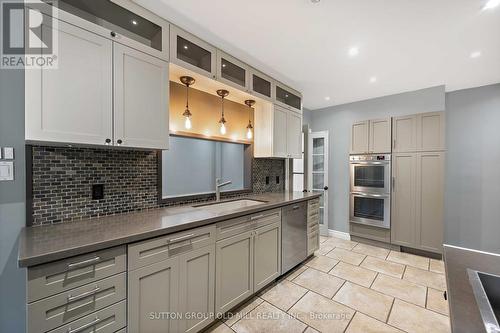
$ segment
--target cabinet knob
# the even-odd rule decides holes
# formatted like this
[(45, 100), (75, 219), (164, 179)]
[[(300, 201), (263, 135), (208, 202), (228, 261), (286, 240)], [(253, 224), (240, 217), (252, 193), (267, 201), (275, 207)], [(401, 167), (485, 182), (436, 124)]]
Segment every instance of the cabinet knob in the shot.
[(117, 145), (120, 145), (124, 142), (120, 139), (117, 140)]
[(116, 37), (116, 32), (112, 31), (111, 31), (110, 35), (113, 37)]
[(324, 186), (324, 189), (325, 191), (328, 190), (328, 186)]
[(108, 138), (105, 140), (105, 144), (108, 145), (111, 143), (111, 139)]

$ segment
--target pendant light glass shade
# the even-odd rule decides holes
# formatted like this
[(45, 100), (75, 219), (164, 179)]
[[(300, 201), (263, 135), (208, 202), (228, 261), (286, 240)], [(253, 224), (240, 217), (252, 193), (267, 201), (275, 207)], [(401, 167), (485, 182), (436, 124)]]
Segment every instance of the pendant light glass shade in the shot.
[(229, 95), (229, 92), (227, 90), (221, 89), (219, 90), (217, 90), (217, 94), (221, 97), (221, 117), (219, 121), (220, 129), (220, 133), (223, 135), (227, 134), (225, 133), (227, 132), (225, 123), (228, 122), (225, 120), (224, 113), (224, 98)]
[(184, 126), (187, 130), (192, 128), (192, 124), (191, 120), (192, 114), (189, 109), (189, 102), (188, 104), (189, 98), (189, 86), (195, 83), (195, 79), (191, 77), (187, 76), (183, 76), (179, 78), (181, 79), (180, 80), (185, 86), (186, 84), (186, 108), (182, 115), (185, 119)]
[(249, 121), (247, 127), (246, 126), (247, 131), (246, 136), (248, 140), (251, 140), (253, 137), (253, 128), (251, 120), (251, 109), (255, 103), (255, 100), (245, 100), (245, 104), (249, 107)]

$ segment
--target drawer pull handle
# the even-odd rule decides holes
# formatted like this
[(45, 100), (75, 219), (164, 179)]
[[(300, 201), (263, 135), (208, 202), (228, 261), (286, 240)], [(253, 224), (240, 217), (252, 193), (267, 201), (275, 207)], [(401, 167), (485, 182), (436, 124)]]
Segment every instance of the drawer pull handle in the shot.
[(92, 263), (96, 262), (102, 259), (98, 256), (94, 257), (96, 258), (93, 258), (79, 262), (73, 263), (69, 263), (68, 265), (68, 269), (76, 268), (77, 267), (91, 264)]
[(173, 244), (171, 243), (179, 242), (183, 240), (186, 240), (195, 236), (195, 234), (189, 234), (187, 235), (186, 235), (179, 237), (171, 239), (168, 240), (168, 244)]
[(94, 317), (96, 318), (91, 322), (83, 325), (75, 329), (73, 329), (70, 327), (68, 327), (67, 333), (76, 333), (93, 326), (100, 322), (102, 320), (98, 317)]
[(88, 296), (93, 295), (100, 291), (102, 289), (98, 286), (96, 286), (93, 290), (79, 294), (79, 295), (72, 296), (70, 293), (67, 298), (68, 302), (71, 302)]

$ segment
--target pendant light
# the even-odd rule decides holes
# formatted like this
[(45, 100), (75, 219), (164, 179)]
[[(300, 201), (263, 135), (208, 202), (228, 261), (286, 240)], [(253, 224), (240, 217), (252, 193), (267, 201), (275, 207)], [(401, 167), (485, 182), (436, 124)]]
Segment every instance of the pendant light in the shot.
[(251, 140), (253, 137), (253, 127), (251, 121), (251, 109), (255, 103), (255, 100), (245, 100), (244, 102), (249, 108), (249, 121), (247, 127), (246, 126), (247, 131), (246, 136), (248, 140)]
[(220, 127), (220, 133), (223, 135), (227, 134), (226, 133), (226, 127), (225, 125), (226, 121), (224, 115), (224, 98), (229, 95), (229, 91), (222, 89), (220, 89), (216, 91), (218, 96), (222, 97), (221, 98), (221, 117), (219, 121)]
[(186, 129), (191, 129), (192, 125), (191, 120), (192, 115), (189, 109), (188, 99), (189, 87), (189, 86), (194, 84), (196, 80), (192, 77), (188, 76), (182, 76), (181, 78), (180, 76), (180, 80), (186, 87), (186, 108), (182, 115), (185, 117), (185, 121), (184, 125)]

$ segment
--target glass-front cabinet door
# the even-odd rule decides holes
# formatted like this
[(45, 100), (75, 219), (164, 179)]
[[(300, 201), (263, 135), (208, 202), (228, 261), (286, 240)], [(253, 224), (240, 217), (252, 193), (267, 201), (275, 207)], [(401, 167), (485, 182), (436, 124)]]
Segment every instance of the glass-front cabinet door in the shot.
[(276, 102), (284, 106), (297, 112), (301, 112), (302, 108), (302, 103), (300, 93), (297, 92), (283, 85), (276, 83), (275, 94)]
[(183, 67), (194, 71), (211, 78), (216, 78), (216, 48), (198, 38), (175, 26), (171, 25), (170, 28), (170, 40), (171, 62), (175, 63)]
[(327, 220), (328, 214), (328, 131), (322, 132), (314, 132), (309, 134), (308, 160), (309, 178), (309, 187), (312, 192), (322, 193), (320, 200), (320, 232), (323, 236), (328, 234), (328, 224)]
[(259, 97), (263, 98), (267, 100), (272, 100), (274, 97), (273, 91), (274, 93), (273, 85), (274, 87), (274, 81), (269, 77), (256, 70), (251, 68), (249, 73), (249, 77), (250, 81), (249, 86), (251, 93)]
[(217, 79), (220, 81), (240, 89), (248, 90), (248, 82), (249, 66), (240, 61), (233, 57), (219, 50), (217, 52)]

